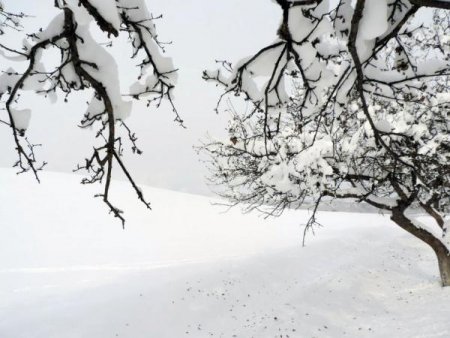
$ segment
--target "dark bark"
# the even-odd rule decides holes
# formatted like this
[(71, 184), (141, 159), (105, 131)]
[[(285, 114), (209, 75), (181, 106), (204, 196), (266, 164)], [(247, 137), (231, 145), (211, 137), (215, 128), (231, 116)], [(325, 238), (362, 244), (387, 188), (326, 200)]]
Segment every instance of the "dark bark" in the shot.
[(443, 252), (436, 252), (436, 253), (438, 260), (439, 268), (443, 287), (444, 286), (450, 286), (450, 257), (447, 253)]
[(426, 230), (417, 227), (413, 223), (406, 215), (405, 217), (404, 211), (400, 208), (393, 208), (391, 219), (398, 225), (405, 230), (431, 247), (437, 256), (439, 269), (441, 278), (442, 286), (450, 286), (450, 253), (446, 246), (437, 238), (432, 234)]
[(418, 6), (428, 7), (433, 8), (446, 9), (450, 9), (450, 2), (443, 0), (411, 0), (410, 2), (415, 5)]
[(113, 26), (110, 22), (106, 21), (103, 16), (99, 13), (98, 9), (89, 2), (90, 1), (84, 0), (79, 0), (79, 4), (84, 6), (90, 15), (94, 18), (101, 30), (105, 31), (108, 35), (113, 34), (116, 38), (119, 34), (119, 33)]

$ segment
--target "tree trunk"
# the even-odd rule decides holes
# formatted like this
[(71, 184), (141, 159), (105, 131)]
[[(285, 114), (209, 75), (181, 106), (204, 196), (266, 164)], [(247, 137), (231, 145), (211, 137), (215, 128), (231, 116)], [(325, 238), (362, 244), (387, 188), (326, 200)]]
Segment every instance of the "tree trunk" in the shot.
[(445, 286), (450, 286), (450, 257), (448, 253), (444, 252), (436, 252), (436, 253), (438, 260), (439, 267), (441, 278), (442, 284), (445, 288)]
[(392, 211), (391, 221), (392, 220), (398, 225), (405, 230), (417, 238), (421, 240), (430, 246), (436, 254), (438, 260), (438, 264), (441, 278), (442, 286), (450, 286), (450, 252), (447, 247), (443, 244), (441, 240), (426, 230), (416, 227), (408, 217), (406, 217), (403, 210), (399, 208), (394, 208)]

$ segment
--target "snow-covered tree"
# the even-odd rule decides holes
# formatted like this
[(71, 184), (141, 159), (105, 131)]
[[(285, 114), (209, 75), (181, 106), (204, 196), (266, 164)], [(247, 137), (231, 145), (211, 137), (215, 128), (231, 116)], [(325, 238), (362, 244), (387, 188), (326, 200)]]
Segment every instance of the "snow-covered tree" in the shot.
[[(154, 22), (158, 17), (153, 17), (149, 12), (144, 0), (55, 0), (54, 5), (59, 11), (58, 15), (44, 28), (32, 34), (27, 34), (21, 50), (14, 49), (4, 44), (0, 44), (0, 53), (4, 58), (16, 61), (20, 65), (27, 64), (24, 72), (11, 68), (4, 70), (0, 77), (0, 94), (6, 115), (1, 121), (10, 127), (14, 138), (18, 159), (15, 165), (21, 172), (32, 171), (38, 180), (38, 173), (46, 163), (40, 163), (35, 156), (35, 145), (27, 139), (26, 134), (31, 114), (31, 109), (19, 109), (21, 92), (26, 90), (47, 96), (52, 101), (56, 100), (58, 95), (66, 99), (72, 92), (88, 90), (91, 95), (91, 99), (80, 125), (81, 128), (96, 128), (96, 142), (92, 153), (75, 170), (84, 170), (89, 176), (82, 180), (82, 184), (103, 183), (103, 192), (98, 195), (106, 203), (113, 214), (124, 222), (122, 212), (110, 202), (111, 173), (114, 165), (118, 166), (126, 176), (142, 202), (149, 208), (151, 207), (136, 184), (122, 159), (124, 148), (124, 138), (117, 129), (123, 127), (122, 132), (131, 144), (131, 150), (139, 155), (141, 151), (136, 144), (137, 137), (127, 126), (124, 121), (131, 114), (132, 100), (146, 99), (149, 105), (154, 102), (158, 106), (163, 98), (172, 105), (176, 121), (182, 122), (172, 102), (172, 93), (176, 80), (176, 72), (170, 59), (163, 56), (164, 46), (158, 39)], [(95, 26), (103, 32), (102, 39), (109, 38), (110, 43), (122, 33), (127, 36), (131, 48), (130, 56), (137, 61), (140, 73), (135, 83), (130, 85), (129, 93), (121, 93), (118, 72), (119, 65), (114, 58), (92, 33)], [(10, 13), (0, 2), (1, 30), (20, 29), (20, 20), (25, 15)], [(57, 51), (59, 58), (58, 64), (49, 64), (46, 54), (50, 50)]]
[[(217, 185), (217, 192), (233, 205), (241, 205), (247, 210), (260, 209), (274, 216), (286, 209), (312, 203), (313, 211), (304, 232), (316, 225), (316, 214), (321, 201), (333, 199), (350, 199), (366, 203), (391, 215), (392, 221), (431, 247), (437, 255), (443, 286), (450, 286), (450, 235), (449, 231), (450, 191), (450, 13), (450, 1), (392, 0), (308, 0), (298, 1), (276, 0), (283, 13), (277, 41), (234, 65), (226, 61), (220, 61), (220, 70), (204, 71), (204, 79), (224, 88), (216, 110), (229, 112), (231, 117), (227, 130), (229, 135), (226, 140), (209, 138), (200, 149), (208, 155), (212, 183)], [(416, 217), (419, 208), (432, 219), (433, 223), (422, 224)], [(426, 17), (420, 7), (435, 7), (433, 19)]]

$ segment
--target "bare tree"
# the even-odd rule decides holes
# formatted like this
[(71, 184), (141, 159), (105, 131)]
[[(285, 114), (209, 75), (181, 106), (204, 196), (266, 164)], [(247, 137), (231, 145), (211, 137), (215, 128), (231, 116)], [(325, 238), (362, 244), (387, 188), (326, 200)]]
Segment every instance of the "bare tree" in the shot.
[[(203, 78), (224, 87), (216, 110), (230, 112), (231, 118), (228, 129), (229, 141), (207, 139), (200, 150), (208, 155), (212, 183), (218, 185), (217, 192), (233, 205), (243, 205), (246, 211), (257, 209), (276, 216), (288, 208), (295, 208), (312, 201), (314, 206), (312, 215), (305, 227), (305, 232), (315, 226), (318, 205), (325, 199), (353, 199), (389, 213), (396, 224), (431, 247), (436, 252), (443, 286), (450, 286), (450, 241), (448, 216), (450, 209), (450, 85), (450, 1), (391, 0), (363, 1), (340, 0), (332, 6), (329, 1), (313, 0), (298, 1), (276, 0), (284, 15), (278, 33), (280, 39), (233, 67), (230, 62), (220, 61), (220, 70), (204, 71)], [(421, 17), (416, 15), (421, 7), (435, 7), (432, 21), (419, 22)], [(411, 211), (416, 206), (433, 219), (433, 224), (421, 224)]]
[[(172, 93), (176, 80), (176, 72), (170, 59), (163, 57), (164, 44), (159, 41), (154, 22), (161, 17), (153, 17), (148, 11), (144, 0), (110, 0), (106, 1), (74, 0), (55, 0), (54, 5), (60, 12), (49, 24), (46, 28), (32, 34), (27, 34), (28, 40), (20, 51), (0, 44), (2, 54), (16, 57), (27, 63), (27, 68), (22, 74), (10, 68), (2, 73), (0, 80), (0, 94), (3, 98), (7, 117), (2, 122), (10, 127), (14, 138), (18, 159), (15, 165), (21, 172), (32, 171), (38, 180), (38, 172), (47, 164), (38, 162), (35, 155), (36, 144), (29, 142), (26, 136), (31, 110), (21, 110), (17, 108), (21, 90), (31, 90), (54, 99), (57, 94), (67, 97), (75, 91), (91, 90), (92, 98), (80, 124), (80, 128), (97, 127), (96, 136), (98, 143), (83, 163), (77, 166), (76, 171), (84, 171), (89, 175), (82, 180), (82, 184), (91, 184), (99, 182), (103, 184), (103, 192), (98, 194), (108, 206), (111, 212), (124, 223), (123, 212), (110, 202), (110, 190), (113, 165), (118, 165), (125, 175), (143, 204), (150, 209), (150, 205), (136, 184), (122, 159), (124, 148), (124, 139), (116, 128), (122, 127), (134, 153), (142, 154), (136, 143), (137, 137), (124, 122), (131, 111), (132, 99), (136, 100), (145, 99), (149, 105), (155, 103), (158, 107), (162, 100), (167, 100), (174, 110), (176, 122), (183, 124), (172, 101)], [(131, 50), (131, 58), (135, 59), (140, 70), (140, 74), (135, 84), (130, 87), (130, 92), (125, 95), (129, 100), (124, 99), (120, 89), (117, 64), (114, 58), (91, 34), (90, 25), (92, 21), (111, 39), (110, 43), (122, 33), (127, 35)], [(1, 6), (0, 13), (3, 18), (2, 27), (17, 29), (24, 14), (9, 13)], [(50, 49), (57, 50), (60, 56), (59, 63), (49, 69), (45, 58), (45, 52)]]

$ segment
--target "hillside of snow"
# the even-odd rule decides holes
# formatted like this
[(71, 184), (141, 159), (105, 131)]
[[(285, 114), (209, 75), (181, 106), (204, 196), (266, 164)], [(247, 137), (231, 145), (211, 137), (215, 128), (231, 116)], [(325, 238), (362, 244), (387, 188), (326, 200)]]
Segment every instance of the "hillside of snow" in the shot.
[(322, 212), (319, 220), (324, 226), (308, 237), (306, 247), (301, 247), (302, 227), (308, 216), (308, 210), (290, 211), (278, 218), (265, 219), (257, 214), (242, 215), (237, 208), (225, 213), (224, 208), (213, 204), (211, 198), (146, 187), (142, 189), (152, 204), (153, 211), (148, 211), (138, 203), (133, 192), (125, 182), (114, 182), (113, 200), (125, 213), (127, 222), (125, 230), (107, 211), (101, 201), (92, 197), (99, 187), (80, 186), (80, 176), (43, 172), (40, 186), (31, 175), (17, 176), (11, 169), (0, 169), (0, 338), (93, 338), (116, 337), (136, 338), (225, 337), (259, 338), (270, 337), (450, 337), (450, 288), (440, 288), (436, 260), (430, 250), (390, 222), (388, 217), (377, 214)]

